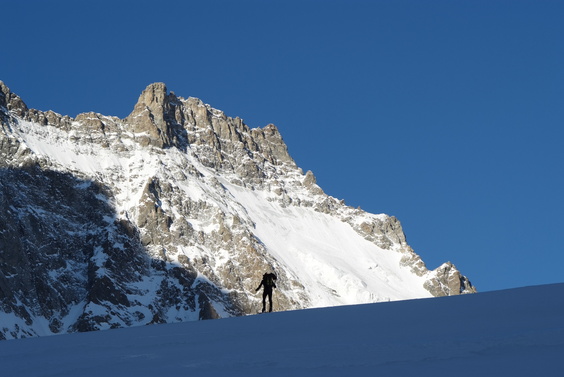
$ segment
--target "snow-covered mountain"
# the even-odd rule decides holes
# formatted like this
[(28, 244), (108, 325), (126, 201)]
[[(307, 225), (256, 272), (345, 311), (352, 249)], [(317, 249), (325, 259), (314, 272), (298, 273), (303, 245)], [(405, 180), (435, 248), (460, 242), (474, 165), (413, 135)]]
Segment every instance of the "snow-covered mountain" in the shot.
[(274, 271), (278, 276), (274, 310), (284, 310), (451, 295), (476, 292), (470, 282), (449, 262), (430, 272), (417, 254), (409, 247), (397, 218), (366, 213), (325, 194), (310, 171), (304, 174), (291, 158), (275, 125), (251, 129), (240, 119), (230, 117), (195, 98), (181, 99), (160, 83), (147, 86), (130, 115), (124, 119), (93, 113), (80, 114), (76, 118), (31, 109), (0, 81), (0, 338), (12, 338), (243, 315), (256, 312), (261, 298), (254, 292), (264, 272)]

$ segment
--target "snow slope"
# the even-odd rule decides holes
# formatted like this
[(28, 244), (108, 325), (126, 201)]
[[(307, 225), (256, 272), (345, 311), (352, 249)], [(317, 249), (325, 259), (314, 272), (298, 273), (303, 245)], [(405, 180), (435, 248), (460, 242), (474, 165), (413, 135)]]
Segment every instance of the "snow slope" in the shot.
[(431, 297), (431, 293), (423, 287), (427, 276), (417, 276), (406, 266), (401, 263), (402, 253), (383, 249), (359, 236), (350, 225), (333, 216), (302, 207), (291, 206), (284, 208), (270, 199), (267, 193), (256, 190), (252, 191), (232, 184), (225, 180), (221, 180), (228, 190), (245, 209), (255, 225), (255, 234), (265, 245), (271, 254), (289, 268), (303, 285), (312, 301), (312, 307), (321, 307)]
[(267, 374), (271, 376), (432, 376), (454, 374), (458, 377), (473, 376), (563, 376), (561, 357), (564, 353), (564, 283), (460, 296), (284, 312), (218, 320), (138, 327), (114, 330), (5, 341), (0, 342), (0, 368), (5, 376), (188, 376), (257, 376)]

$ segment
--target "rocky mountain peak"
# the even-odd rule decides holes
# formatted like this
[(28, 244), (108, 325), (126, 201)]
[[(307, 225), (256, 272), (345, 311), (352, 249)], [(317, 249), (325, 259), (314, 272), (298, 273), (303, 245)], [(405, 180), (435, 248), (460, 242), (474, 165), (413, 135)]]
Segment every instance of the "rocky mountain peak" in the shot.
[(3, 81), (0, 81), (0, 108), (3, 108), (9, 111), (11, 111), (20, 116), (24, 116), (27, 113), (28, 109), (25, 103), (21, 99), (20, 97), (10, 91), (10, 89), (5, 85)]
[(165, 102), (167, 98), (167, 88), (165, 84), (161, 82), (149, 84), (143, 92), (142, 92), (136, 105), (136, 107), (140, 106), (147, 107), (153, 111), (158, 111), (166, 106)]
[(185, 141), (180, 139), (182, 132), (181, 118), (177, 120), (177, 108), (179, 105), (177, 98), (173, 93), (168, 94), (166, 85), (163, 83), (155, 83), (148, 86), (141, 94), (132, 112), (125, 120), (126, 124), (130, 125), (130, 128), (136, 135), (137, 140), (143, 145), (152, 145), (159, 148), (166, 148), (174, 146), (185, 148)]

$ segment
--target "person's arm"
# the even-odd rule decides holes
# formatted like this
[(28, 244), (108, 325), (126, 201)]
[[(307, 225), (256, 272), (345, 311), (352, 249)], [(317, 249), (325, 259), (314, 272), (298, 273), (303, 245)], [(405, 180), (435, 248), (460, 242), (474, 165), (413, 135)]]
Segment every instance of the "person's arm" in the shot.
[(264, 281), (265, 280), (261, 281), (260, 285), (259, 286), (256, 290), (257, 293), (263, 285)]

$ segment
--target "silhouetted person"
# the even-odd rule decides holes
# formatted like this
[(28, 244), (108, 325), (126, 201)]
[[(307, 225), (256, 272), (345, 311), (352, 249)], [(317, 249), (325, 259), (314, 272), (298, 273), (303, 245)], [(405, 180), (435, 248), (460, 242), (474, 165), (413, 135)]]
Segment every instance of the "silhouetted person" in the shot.
[(273, 288), (276, 288), (275, 281), (278, 279), (274, 273), (265, 273), (261, 282), (259, 286), (256, 290), (257, 293), (261, 287), (264, 287), (263, 292), (263, 304), (262, 311), (264, 314), (266, 307), (266, 298), (268, 295), (270, 307), (269, 308), (269, 312), (272, 312), (272, 298)]

